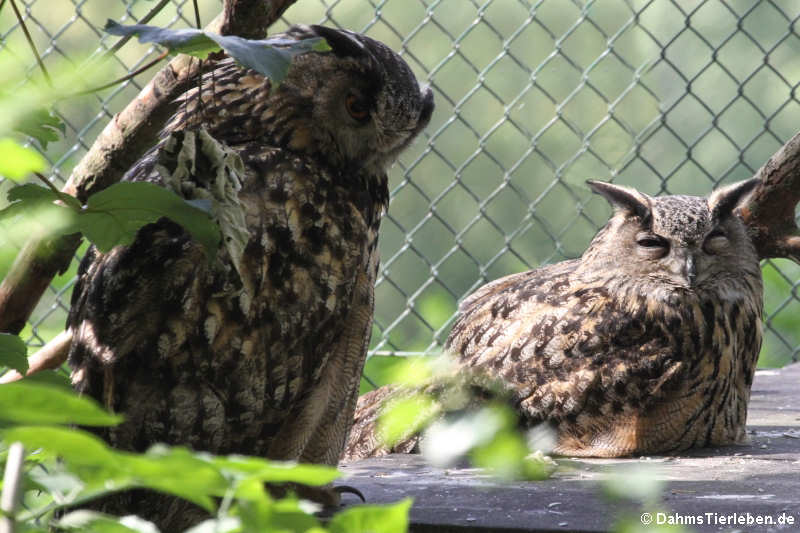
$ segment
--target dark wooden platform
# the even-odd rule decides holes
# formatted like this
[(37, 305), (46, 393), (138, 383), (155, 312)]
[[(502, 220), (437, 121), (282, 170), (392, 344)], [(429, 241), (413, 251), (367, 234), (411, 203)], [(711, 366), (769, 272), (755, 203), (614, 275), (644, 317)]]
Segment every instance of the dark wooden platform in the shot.
[[(647, 464), (657, 478), (666, 481), (659, 509), (634, 508), (635, 516), (651, 510), (655, 521), (657, 509), (685, 517), (700, 517), (704, 523), (688, 527), (688, 531), (800, 532), (800, 367), (799, 363), (780, 369), (757, 372), (751, 398), (748, 426), (751, 442), (747, 445), (693, 451), (676, 456), (623, 459), (572, 459), (548, 481), (501, 483), (472, 468), (441, 469), (428, 466), (418, 455), (396, 455), (341, 465), (348, 477), (344, 483), (360, 489), (371, 503), (393, 502), (408, 496), (415, 498), (411, 513), (412, 532), (478, 531), (541, 532), (565, 531), (607, 532), (620, 512), (603, 497), (600, 486), (607, 477), (622, 468)], [(729, 520), (747, 520), (748, 512), (754, 519), (773, 520), (773, 525), (735, 524)]]

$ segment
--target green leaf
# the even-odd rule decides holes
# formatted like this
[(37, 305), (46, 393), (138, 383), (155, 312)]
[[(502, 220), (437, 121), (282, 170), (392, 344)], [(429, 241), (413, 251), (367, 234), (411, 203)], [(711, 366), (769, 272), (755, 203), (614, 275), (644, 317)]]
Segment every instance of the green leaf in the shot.
[(81, 430), (42, 426), (18, 426), (4, 432), (4, 440), (9, 441), (20, 441), (29, 449), (39, 449), (61, 458), (80, 479), (87, 484), (87, 490), (97, 494), (100, 488), (105, 492), (135, 487), (144, 487), (174, 495), (196, 504), (212, 513), (215, 508), (212, 496), (223, 496), (229, 488), (229, 484), (217, 469), (205, 458), (205, 454), (193, 454), (185, 448), (156, 446), (143, 455), (113, 450), (99, 438)]
[(607, 478), (603, 485), (603, 491), (605, 496), (613, 500), (632, 500), (644, 503), (652, 503), (658, 501), (664, 488), (664, 481), (659, 479), (653, 469), (637, 465), (630, 468), (615, 470), (613, 474)]
[(65, 193), (57, 192), (48, 187), (32, 183), (26, 183), (10, 188), (7, 194), (7, 199), (10, 203), (25, 202), (25, 205), (21, 206), (22, 210), (26, 210), (33, 205), (42, 205), (51, 203), (58, 200), (62, 201), (71, 208), (77, 211), (81, 209), (81, 204), (75, 197)]
[(390, 401), (380, 416), (377, 429), (378, 433), (387, 445), (391, 446), (424, 428), (440, 411), (439, 407), (432, 397), (425, 394), (415, 393), (409, 396), (403, 397)]
[[(62, 468), (58, 468), (50, 464), (48, 468), (34, 468), (28, 471), (28, 475), (30, 479), (31, 483), (52, 494), (59, 494), (62, 500), (72, 500), (72, 496), (79, 494), (84, 489), (85, 485), (75, 474), (66, 471)], [(48, 459), (39, 453), (28, 455), (27, 461), (38, 460), (40, 464)]]
[(26, 183), (10, 188), (7, 194), (7, 201), (12, 202), (24, 201), (31, 202), (51, 202), (59, 199), (58, 195), (53, 191), (47, 187), (31, 183)]
[[(13, 187), (8, 192), (7, 197), (10, 203), (6, 208), (0, 210), (0, 218), (4, 219), (4, 229), (11, 235), (17, 234), (23, 238), (33, 235), (51, 236), (63, 234), (70, 234), (78, 231), (76, 223), (80, 205), (76, 199), (70, 195), (59, 193), (48, 188), (28, 183)], [(54, 202), (60, 198), (66, 206)]]
[(33, 424), (78, 424), (86, 426), (111, 426), (120, 423), (122, 417), (108, 413), (92, 400), (86, 397), (80, 397), (73, 392), (46, 385), (23, 382), (17, 382), (0, 386), (0, 421), (5, 422)]
[[(100, 438), (80, 430), (46, 426), (17, 426), (3, 432), (3, 439), (8, 442), (18, 441), (23, 443), (27, 449), (41, 449), (61, 457), (70, 464), (78, 467), (82, 466), (103, 467), (113, 471), (117, 469), (115, 458), (116, 453), (103, 442)], [(1, 390), (15, 384), (0, 386)]]
[(299, 500), (295, 498), (284, 498), (273, 502), (266, 492), (263, 484), (254, 480), (246, 482), (250, 487), (247, 492), (255, 493), (260, 492), (262, 497), (256, 499), (250, 498), (243, 502), (237, 490), (237, 497), (239, 501), (233, 513), (241, 518), (243, 531), (290, 531), (307, 532), (322, 528), (320, 522), (311, 513), (308, 508), (309, 502)]
[(202, 507), (209, 511), (213, 511), (215, 506), (211, 496), (223, 496), (229, 488), (229, 484), (216, 467), (205, 458), (207, 454), (194, 454), (185, 448), (156, 445), (143, 455), (130, 454), (119, 452), (116, 458), (119, 466), (136, 484), (178, 496)]
[(14, 129), (19, 132), (34, 138), (39, 141), (42, 148), (46, 150), (48, 143), (58, 141), (60, 138), (59, 131), (62, 137), (66, 130), (66, 126), (60, 118), (52, 114), (50, 110), (43, 108), (39, 108), (31, 111), (26, 115), (20, 118), (15, 125)]
[(327, 527), (331, 533), (405, 533), (408, 529), (408, 516), (413, 500), (409, 497), (395, 504), (382, 506), (376, 505), (361, 505), (352, 507), (334, 515)]
[(41, 370), (25, 378), (25, 382), (31, 384), (38, 384), (44, 386), (56, 387), (71, 393), (74, 393), (69, 378), (64, 373), (54, 370)]
[(455, 463), (476, 447), (487, 444), (500, 432), (513, 427), (515, 415), (509, 407), (501, 404), (491, 404), (476, 411), (469, 411), (463, 414), (436, 421), (426, 431), (425, 438), (421, 442), (421, 449), (427, 460), (436, 466), (447, 467)]
[(474, 449), (471, 454), (472, 461), (476, 466), (487, 469), (494, 475), (503, 479), (514, 480), (518, 479), (533, 480), (541, 480), (549, 478), (553, 468), (553, 463), (540, 454), (540, 457), (533, 456), (520, 433), (514, 429), (509, 428), (496, 434), (491, 441)]
[(323, 38), (317, 37), (298, 41), (278, 38), (262, 40), (252, 40), (234, 36), (225, 36), (194, 29), (181, 29), (175, 30), (146, 25), (121, 25), (109, 19), (104, 29), (109, 33), (122, 36), (136, 35), (142, 43), (156, 43), (167, 48), (173, 53), (184, 53), (205, 59), (211, 53), (223, 49), (240, 64), (256, 71), (267, 77), (277, 85), (285, 78), (292, 59), (295, 55), (311, 51), (326, 52), (332, 49)]
[(208, 459), (224, 473), (234, 478), (247, 479), (254, 479), (261, 482), (278, 483), (296, 483), (313, 486), (321, 486), (338, 479), (342, 474), (333, 467), (318, 465), (300, 464), (288, 462), (271, 461), (263, 458), (231, 455), (226, 457), (213, 457)]
[(78, 218), (79, 230), (104, 253), (119, 244), (130, 244), (140, 228), (161, 218), (166, 217), (181, 225), (199, 242), (204, 246), (209, 258), (214, 258), (220, 241), (220, 231), (216, 224), (206, 212), (190, 204), (172, 191), (150, 183), (140, 182), (134, 183), (125, 182), (115, 184), (89, 197), (86, 207)]
[(121, 25), (109, 19), (103, 29), (112, 35), (125, 36), (137, 36), (141, 43), (155, 43), (168, 48), (170, 52), (187, 54), (202, 59), (206, 59), (210, 53), (220, 51), (220, 46), (206, 35), (202, 30), (190, 29), (167, 29), (142, 24), (126, 25)]
[(30, 148), (22, 146), (12, 139), (3, 137), (0, 141), (0, 175), (5, 177), (14, 181), (19, 181), (26, 177), (33, 172), (42, 172), (47, 168), (48, 164), (44, 157), (36, 151)]
[(286, 78), (292, 58), (296, 55), (311, 51), (322, 51), (330, 48), (323, 38), (314, 38), (297, 41), (281, 39), (253, 40), (246, 39), (236, 36), (224, 36), (208, 33), (206, 34), (215, 41), (241, 65), (254, 70), (267, 77), (273, 82), (278, 84)]
[(393, 373), (390, 378), (391, 383), (408, 386), (413, 386), (422, 385), (429, 382), (434, 376), (437, 369), (436, 366), (441, 360), (428, 357), (402, 357), (403, 364), (397, 366), (393, 369)]
[(18, 336), (5, 333), (0, 333), (0, 365), (12, 368), (20, 374), (24, 376), (28, 369), (27, 348), (25, 344)]

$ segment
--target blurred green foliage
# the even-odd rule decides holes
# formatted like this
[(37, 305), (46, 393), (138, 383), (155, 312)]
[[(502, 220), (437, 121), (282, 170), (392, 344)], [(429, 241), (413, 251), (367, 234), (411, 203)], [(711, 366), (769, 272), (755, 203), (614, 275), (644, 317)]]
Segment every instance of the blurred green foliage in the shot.
[[(376, 323), (370, 350), (380, 354), (437, 353), (446, 337), (459, 300), (485, 282), (510, 273), (580, 255), (610, 210), (582, 184), (586, 178), (613, 179), (651, 193), (705, 194), (717, 183), (747, 178), (798, 129), (800, 106), (794, 88), (800, 81), (800, 37), (792, 30), (800, 5), (740, 0), (735, 2), (615, 0), (584, 2), (497, 0), (488, 3), (457, 0), (424, 1), (300, 0), (272, 30), (279, 31), (291, 22), (337, 24), (378, 38), (403, 54), (421, 81), (434, 89), (437, 107), (429, 128), (390, 171), (391, 205), (379, 239), (383, 261), (376, 293)], [(137, 22), (155, 3), (139, 0), (116, 4), (86, 1), (78, 11), (71, 2), (36, 0), (27, 5), (33, 36), (49, 66), (61, 56), (80, 64), (76, 57), (101, 53), (117, 39), (97, 32), (109, 17), (126, 24)], [(45, 152), (56, 180), (64, 179), (114, 111), (121, 109), (152, 74), (137, 75), (135, 81), (56, 109), (66, 125), (65, 139), (49, 143)], [(800, 300), (794, 295), (800, 271), (786, 260), (765, 265), (766, 331), (760, 366), (782, 366), (800, 354)], [(63, 325), (71, 278), (66, 278), (38, 306), (27, 341), (38, 344)], [(0, 12), (0, 52), (16, 59), (5, 71), (37, 76), (27, 47), (9, 9)], [(109, 78), (123, 76), (158, 53), (134, 42), (117, 51)], [(148, 24), (190, 28), (194, 18), (190, 4), (169, 4)], [(217, 12), (219, 3), (200, 1), (201, 19), (208, 22)], [(14, 255), (0, 245), (0, 275)], [(367, 363), (380, 382), (380, 362)]]
[(122, 417), (109, 414), (91, 400), (51, 385), (33, 384), (26, 382), (0, 386), (0, 467), (5, 467), (10, 455), (5, 453), (11, 443), (22, 443), (28, 452), (21, 473), (24, 507), (12, 516), (20, 531), (47, 531), (49, 526), (85, 532), (121, 532), (158, 533), (154, 525), (140, 518), (129, 516), (122, 518), (81, 510), (58, 516), (58, 511), (73, 509), (83, 503), (114, 492), (134, 488), (146, 488), (186, 499), (207, 510), (212, 517), (192, 531), (240, 532), (271, 531), (330, 533), (349, 532), (400, 533), (407, 531), (410, 500), (383, 506), (354, 506), (333, 516), (325, 525), (310, 513), (310, 504), (292, 497), (274, 499), (265, 488), (264, 483), (296, 483), (313, 486), (327, 485), (340, 476), (332, 467), (275, 462), (256, 457), (236, 456), (216, 456), (206, 453), (196, 453), (181, 447), (154, 446), (143, 455), (115, 450), (95, 436), (69, 426), (76, 424), (97, 426), (116, 425)]
[(407, 358), (386, 374), (388, 380), (401, 386), (385, 402), (377, 422), (376, 433), (386, 446), (391, 447), (416, 434), (424, 434), (419, 443), (419, 450), (430, 464), (444, 468), (452, 467), (467, 457), (473, 464), (503, 480), (539, 480), (548, 478), (555, 471), (555, 463), (537, 449), (542, 439), (535, 439), (535, 431), (523, 432), (520, 428), (517, 415), (511, 405), (502, 402), (503, 394), (498, 391), (497, 399), (485, 401), (474, 398), (469, 373), (457, 369), (447, 357)]
[(618, 509), (617, 516), (613, 529), (613, 533), (689, 533), (693, 530), (680, 525), (667, 524), (662, 518), (666, 514), (662, 499), (665, 483), (657, 476), (656, 472), (643, 466), (639, 465), (628, 468), (618, 468), (609, 473), (602, 485), (602, 492), (606, 499), (613, 508)]

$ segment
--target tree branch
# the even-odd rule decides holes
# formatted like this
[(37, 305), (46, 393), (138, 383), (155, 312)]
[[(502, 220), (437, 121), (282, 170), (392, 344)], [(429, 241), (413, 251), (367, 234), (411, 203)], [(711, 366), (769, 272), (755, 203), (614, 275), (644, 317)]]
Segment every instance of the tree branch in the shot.
[(739, 209), (739, 214), (747, 225), (751, 238), (760, 258), (786, 257), (800, 264), (800, 231), (797, 227), (795, 212), (800, 196), (800, 133), (797, 133), (772, 156), (756, 173), (755, 177), (760, 178), (761, 182), (750, 195), (746, 204)]
[[(114, 117), (100, 134), (89, 151), (74, 169), (63, 191), (76, 196), (83, 202), (91, 195), (119, 181), (123, 174), (156, 142), (158, 133), (177, 107), (174, 101), (178, 96), (190, 88), (198, 71), (199, 62), (188, 56), (178, 56), (160, 71), (154, 77), (128, 106)], [(0, 287), (0, 332), (18, 333), (24, 326), (36, 304), (54, 276), (67, 268), (80, 241), (77, 235), (43, 241), (31, 240), (26, 243)], [(225, 0), (223, 12), (205, 28), (223, 34), (233, 34), (250, 38), (264, 38), (268, 27), (278, 19), (296, 0)]]
[(739, 213), (747, 226), (760, 258), (789, 258), (800, 264), (800, 232), (796, 223), (796, 207), (800, 199), (800, 133), (798, 133), (771, 157), (757, 172), (754, 177), (760, 178), (761, 182), (750, 195), (745, 205), (740, 208)]

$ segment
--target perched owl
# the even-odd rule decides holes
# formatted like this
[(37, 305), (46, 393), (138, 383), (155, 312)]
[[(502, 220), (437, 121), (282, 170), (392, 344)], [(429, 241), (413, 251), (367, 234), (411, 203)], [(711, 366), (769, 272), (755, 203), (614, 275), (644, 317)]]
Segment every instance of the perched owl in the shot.
[[(433, 109), (432, 91), (419, 86), (407, 63), (385, 45), (361, 34), (316, 26), (296, 26), (280, 37), (292, 40), (325, 37), (332, 51), (309, 51), (295, 57), (285, 80), (279, 85), (228, 60), (203, 77), (200, 85), (183, 96), (179, 113), (167, 124), (164, 140), (129, 171), (124, 179), (166, 185), (185, 195), (202, 192), (216, 205), (225, 240), (215, 261), (209, 263), (201, 245), (167, 218), (142, 228), (132, 244), (103, 254), (92, 247), (81, 265), (67, 324), (74, 334), (69, 358), (74, 388), (126, 417), (119, 427), (98, 430), (108, 442), (119, 449), (143, 451), (155, 443), (179, 444), (219, 454), (249, 454), (268, 458), (335, 465), (340, 457), (352, 419), (373, 318), (373, 287), (378, 266), (378, 227), (388, 201), (387, 168), (428, 123)], [(186, 525), (184, 504), (151, 493), (129, 492), (104, 506), (108, 512), (135, 513), (156, 521), (168, 532)]]
[[(503, 382), (526, 427), (544, 423), (554, 428), (557, 442), (554, 452), (561, 455), (611, 457), (638, 454), (666, 453), (690, 448), (731, 444), (743, 441), (750, 389), (761, 342), (762, 286), (760, 265), (754, 247), (734, 209), (758, 182), (752, 179), (716, 190), (707, 198), (684, 196), (651, 197), (628, 187), (589, 181), (590, 187), (613, 204), (614, 214), (580, 258), (505, 277), (485, 285), (465, 300), (445, 346), (462, 367)], [(393, 393), (379, 389), (361, 398), (347, 450), (348, 459), (387, 453), (374, 434), (379, 401)], [(397, 450), (412, 449), (416, 436), (398, 445)]]

